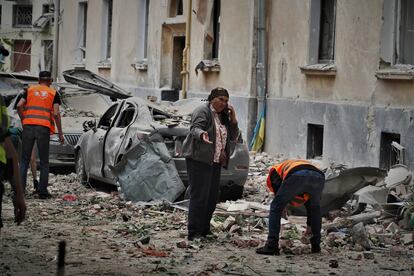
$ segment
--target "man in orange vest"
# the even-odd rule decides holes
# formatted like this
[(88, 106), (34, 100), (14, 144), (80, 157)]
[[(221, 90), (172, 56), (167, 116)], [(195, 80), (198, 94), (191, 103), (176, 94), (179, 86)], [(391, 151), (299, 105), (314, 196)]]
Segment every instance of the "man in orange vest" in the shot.
[(275, 195), (270, 207), (269, 220), (269, 234), (265, 245), (256, 249), (256, 253), (267, 255), (279, 255), (279, 249), (278, 245), (279, 241), (280, 223), (283, 211), (289, 203), (294, 206), (305, 204), (307, 215), (307, 233), (311, 229), (312, 235), (311, 240), (311, 249), (312, 253), (317, 253), (321, 251), (320, 245), (321, 233), (321, 214), (320, 203), (322, 192), (324, 187), (325, 179), (324, 173), (309, 162), (305, 160), (288, 160), (274, 166), (270, 169), (267, 181), (267, 186)]
[(37, 191), (40, 199), (47, 199), (51, 196), (47, 189), (49, 172), (49, 147), (50, 133), (54, 134), (55, 127), (55, 122), (58, 130), (60, 143), (63, 144), (64, 140), (59, 109), (61, 102), (59, 94), (54, 89), (50, 87), (52, 80), (50, 71), (41, 71), (39, 74), (39, 84), (29, 87), (20, 100), (17, 106), (19, 115), (21, 119), (23, 127), (22, 140), (22, 157), (20, 171), (22, 179), (22, 183), (24, 188), (26, 187), (27, 173), (33, 147), (35, 142), (37, 144), (40, 162), (40, 176), (39, 185)]

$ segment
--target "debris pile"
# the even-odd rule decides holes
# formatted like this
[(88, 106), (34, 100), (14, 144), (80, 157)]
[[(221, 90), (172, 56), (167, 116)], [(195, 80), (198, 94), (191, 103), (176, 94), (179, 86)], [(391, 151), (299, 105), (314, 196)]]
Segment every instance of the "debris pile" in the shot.
[[(204, 239), (186, 240), (188, 200), (172, 203), (162, 201), (147, 203), (135, 203), (122, 199), (115, 188), (111, 191), (99, 191), (78, 182), (75, 174), (63, 175), (50, 175), (50, 191), (54, 198), (44, 201), (30, 195), (31, 183), (29, 176), (27, 191), (28, 217), (20, 226), (13, 226), (11, 200), (6, 195), (3, 213), (6, 227), (2, 231), (3, 242), (11, 246), (0, 249), (0, 257), (16, 253), (19, 257), (20, 263), (7, 262), (8, 271), (12, 274), (18, 274), (28, 267), (55, 260), (55, 246), (62, 240), (66, 240), (68, 253), (66, 263), (72, 275), (85, 274), (89, 275), (114, 274), (122, 269), (125, 275), (170, 273), (196, 275), (225, 274), (248, 275), (273, 275), (276, 267), (277, 272), (303, 274), (320, 273), (320, 268), (325, 269), (325, 274), (368, 273), (378, 274), (382, 271), (398, 271), (410, 275), (414, 256), (413, 232), (414, 228), (414, 200), (412, 196), (412, 181), (410, 172), (393, 177), (395, 172), (391, 171), (385, 176), (352, 176), (352, 172), (375, 172), (371, 170), (349, 170), (335, 166), (329, 174), (328, 179), (340, 180), (344, 175), (346, 180), (355, 179), (366, 186), (349, 196), (349, 200), (340, 208), (329, 210), (323, 219), (321, 258), (310, 254), (309, 236), (305, 234), (307, 217), (290, 214), (282, 220), (280, 247), (283, 256), (264, 257), (256, 255), (254, 249), (263, 244), (267, 238), (269, 205), (273, 196), (265, 189), (265, 182), (269, 168), (279, 160), (263, 153), (251, 155), (251, 170), (243, 200), (219, 202), (211, 222), (211, 234)], [(367, 189), (368, 185), (388, 191), (386, 198), (376, 189)], [(53, 274), (49, 264), (43, 273)], [(0, 274), (5, 271), (0, 261)], [(26, 267), (20, 267), (23, 261)]]

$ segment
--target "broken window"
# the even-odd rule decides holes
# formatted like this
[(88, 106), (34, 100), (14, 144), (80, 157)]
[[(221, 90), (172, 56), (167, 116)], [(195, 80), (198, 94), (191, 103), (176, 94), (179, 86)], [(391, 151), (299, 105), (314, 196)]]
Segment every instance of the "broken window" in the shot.
[(398, 63), (405, 64), (409, 64), (414, 65), (414, 5), (414, 1), (410, 0), (401, 0), (401, 8), (400, 13), (401, 11), (400, 30), (400, 50), (398, 54)]
[(122, 128), (126, 127), (130, 124), (131, 124), (134, 118), (135, 112), (136, 109), (134, 108), (132, 104), (128, 104), (128, 105), (122, 112), (120, 116), (120, 118), (117, 124), (117, 127)]
[(48, 4), (44, 4), (42, 7), (42, 14), (50, 13), (51, 11), (50, 5)]
[(147, 50), (148, 28), (148, 24), (149, 4), (149, 0), (140, 0), (138, 15), (139, 14), (138, 38), (137, 57), (137, 59), (140, 61), (147, 58)]
[(14, 40), (13, 43), (13, 47), (12, 66), (12, 70), (13, 72), (30, 71), (31, 65), (31, 40)]
[(87, 21), (88, 3), (86, 2), (79, 2), (78, 11), (78, 39), (77, 62), (83, 63), (86, 57), (86, 48), (87, 26)]
[(105, 61), (111, 58), (111, 43), (112, 27), (113, 7), (113, 1), (111, 0), (106, 0), (102, 3), (104, 3), (104, 7), (103, 26), (104, 26), (103, 31), (103, 52), (102, 57)]
[(308, 124), (307, 143), (307, 158), (310, 159), (315, 158), (322, 157), (323, 151), (323, 135), (324, 129), (323, 125), (312, 124)]
[(181, 15), (183, 15), (183, 1), (181, 0), (170, 0), (169, 13), (169, 17), (173, 17)]
[(407, 64), (414, 65), (414, 51), (412, 50), (414, 47), (414, 1), (410, 0), (384, 0), (383, 5), (383, 21), (381, 33), (380, 51), (381, 61), (381, 65), (386, 65)]
[(42, 5), (42, 15), (33, 22), (33, 27), (42, 29), (46, 27), (50, 21), (52, 24), (54, 21), (54, 14), (52, 8), (51, 10), (51, 5), (46, 4), (48, 5)]
[(399, 161), (399, 157), (398, 153), (394, 150), (393, 151), (392, 143), (395, 142), (399, 144), (400, 142), (400, 134), (383, 132), (381, 133), (380, 152), (380, 162), (379, 167), (388, 170), (392, 167), (390, 166), (397, 164)]
[(202, 8), (204, 8), (207, 10), (207, 16), (204, 25), (205, 29), (204, 40), (204, 59), (210, 60), (213, 59), (218, 59), (219, 55), (219, 48), (220, 22), (221, 4), (221, 0), (214, 0), (213, 5), (209, 7), (209, 2), (207, 2), (207, 6)]
[(336, 0), (312, 0), (311, 3), (310, 37), (309, 54), (309, 64), (319, 64), (332, 63), (334, 60), (335, 36), (336, 6)]
[(111, 125), (113, 120), (115, 116), (118, 105), (119, 104), (114, 104), (107, 110), (101, 118), (99, 122), (97, 127), (103, 129), (109, 129), (110, 125)]
[(42, 7), (42, 13), (43, 15), (48, 14), (49, 14), (51, 19), (50, 18), (52, 25), (54, 22), (54, 15), (53, 17), (54, 10), (54, 6), (53, 4), (49, 5), (51, 4), (44, 4)]
[(13, 26), (16, 27), (31, 27), (32, 23), (32, 6), (30, 5), (14, 5), (13, 8)]

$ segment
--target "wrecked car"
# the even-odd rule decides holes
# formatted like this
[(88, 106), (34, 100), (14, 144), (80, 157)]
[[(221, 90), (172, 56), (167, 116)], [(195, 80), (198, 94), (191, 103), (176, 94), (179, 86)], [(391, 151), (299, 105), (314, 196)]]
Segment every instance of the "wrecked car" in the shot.
[[(149, 102), (137, 97), (132, 97), (114, 103), (104, 114), (96, 124), (92, 123), (88, 124), (91, 129), (87, 130), (81, 137), (75, 148), (76, 156), (76, 170), (81, 180), (85, 181), (90, 178), (116, 185), (120, 174), (125, 167), (119, 165), (127, 162), (122, 160), (138, 147), (144, 143), (151, 140), (163, 144), (168, 151), (166, 159), (172, 158), (180, 179), (186, 184), (188, 179), (185, 160), (181, 154), (182, 143), (189, 130), (189, 121), (174, 118), (172, 114), (167, 113), (164, 106)], [(232, 146), (232, 152), (227, 170), (223, 168), (221, 178), (221, 199), (236, 199), (242, 197), (244, 184), (247, 178), (249, 162), (248, 150), (246, 145), (241, 139)], [(136, 175), (141, 178), (156, 174), (150, 169), (157, 171), (163, 168), (155, 168), (150, 166), (148, 171), (141, 171)], [(136, 165), (131, 167), (129, 173), (137, 171), (136, 167), (141, 165), (140, 162), (152, 162), (143, 158)], [(165, 155), (160, 149), (156, 149), (159, 155)], [(142, 153), (137, 152), (135, 158), (141, 157)], [(136, 162), (132, 156), (129, 162)], [(198, 101), (194, 100), (192, 106)]]
[[(75, 169), (81, 181), (95, 180), (118, 186), (127, 199), (135, 201), (149, 201), (155, 198), (168, 198), (171, 202), (183, 193), (183, 187), (188, 186), (188, 179), (185, 160), (182, 156), (181, 151), (182, 143), (189, 131), (191, 112), (203, 102), (199, 99), (187, 99), (176, 102), (165, 102), (159, 103), (137, 97), (128, 96), (127, 92), (97, 75), (85, 70), (68, 70), (63, 73), (66, 80), (86, 88), (93, 89), (117, 99), (107, 110), (97, 122), (91, 121), (84, 124), (86, 128), (75, 148)], [(228, 169), (223, 169), (221, 175), (220, 195), (221, 199), (237, 199), (242, 197), (245, 183), (247, 179), (249, 166), (249, 155), (247, 146), (240, 135), (236, 142), (231, 144), (231, 154)], [(172, 193), (164, 193), (166, 188)]]

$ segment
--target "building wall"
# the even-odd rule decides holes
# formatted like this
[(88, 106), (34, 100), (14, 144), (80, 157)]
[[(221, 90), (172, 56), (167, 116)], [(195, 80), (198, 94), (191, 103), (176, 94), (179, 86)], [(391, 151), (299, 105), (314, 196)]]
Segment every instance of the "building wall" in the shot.
[(134, 94), (143, 96), (159, 94), (160, 88), (160, 69), (163, 61), (161, 55), (162, 45), (161, 41), (163, 24), (167, 19), (167, 13), (168, 1), (149, 1), (148, 36), (148, 57), (145, 61), (148, 69), (140, 70), (135, 68), (135, 63), (140, 62), (144, 59), (138, 55), (138, 49), (141, 36), (140, 32), (143, 13), (141, 0), (113, 0), (112, 39), (111, 60), (103, 60), (102, 55), (103, 28), (102, 19), (104, 13), (102, 0), (88, 0), (88, 19), (85, 64), (77, 64), (74, 59), (77, 48), (78, 27), (70, 18), (78, 18), (78, 10), (79, 0), (74, 1), (62, 1), (61, 8), (63, 12), (63, 22), (61, 26), (61, 33), (60, 46), (60, 68), (59, 72), (76, 67), (81, 67), (104, 76), (128, 90)]
[(335, 64), (337, 71), (336, 76), (306, 75), (298, 67), (307, 65), (310, 36), (310, 1), (289, 1), (278, 0), (266, 2), (270, 5), (268, 90), (267, 112), (266, 151), (289, 158), (306, 158), (307, 146), (307, 123), (324, 125), (323, 144), (323, 161), (341, 163), (351, 166), (379, 166), (381, 131), (401, 134), (401, 143), (406, 149), (406, 158), (411, 169), (414, 169), (414, 149), (409, 142), (414, 134), (412, 119), (414, 99), (414, 82), (405, 80), (381, 80), (374, 75), (379, 68), (381, 31), (383, 12), (383, 1), (372, 0), (366, 1), (351, 1), (337, 0), (335, 47)]
[[(53, 40), (53, 25), (49, 23), (44, 30), (30, 27), (20, 28), (15, 28), (13, 25), (13, 6), (17, 4), (22, 5), (32, 5), (32, 23), (42, 15), (43, 4), (50, 4), (48, 0), (42, 0), (34, 1), (30, 0), (24, 1), (12, 1), (0, 0), (0, 4), (2, 8), (0, 31), (0, 38), (10, 41), (17, 40), (31, 40), (31, 51), (30, 74), (37, 75), (40, 70), (45, 69), (40, 66), (44, 64), (43, 60), (44, 58), (42, 44), (42, 40)], [(9, 50), (10, 54), (5, 60), (2, 70), (7, 71), (13, 71), (11, 57), (13, 55), (11, 47), (6, 44), (4, 46)]]
[[(60, 28), (59, 72), (76, 67), (83, 67), (104, 76), (138, 96), (156, 95), (160, 100), (163, 91), (172, 90), (173, 50), (175, 37), (185, 37), (185, 26), (188, 1), (184, 1), (183, 14), (173, 17), (169, 17), (169, 8), (171, 0), (149, 1), (148, 42), (147, 58), (144, 62), (148, 65), (146, 70), (137, 69), (135, 65), (143, 60), (138, 55), (139, 42), (142, 17), (142, 0), (113, 0), (112, 52), (110, 61), (101, 62), (103, 4), (101, 0), (88, 0), (88, 18), (86, 52), (86, 58), (84, 64), (76, 64), (75, 59), (77, 48), (78, 26), (70, 19), (78, 17), (78, 10), (79, 1), (61, 1), (61, 7), (63, 14), (63, 19)], [(198, 96), (205, 97), (213, 87), (222, 86), (229, 90), (231, 97), (231, 101), (237, 109), (241, 127), (246, 137), (247, 132), (255, 120), (255, 113), (250, 111), (255, 107), (255, 98), (251, 96), (252, 77), (254, 65), (253, 61), (254, 15), (255, 9), (254, 1), (246, 0), (228, 0), (222, 1), (221, 10), (221, 27), (219, 61), (221, 66), (220, 73), (201, 73), (196, 75), (194, 71), (195, 66), (203, 59), (204, 47), (203, 41), (204, 27), (197, 21), (196, 16), (192, 14), (191, 45), (189, 67), (189, 80), (188, 97)], [(234, 32), (235, 29), (242, 29), (242, 32)], [(197, 1), (193, 1), (194, 8)]]
[[(243, 132), (245, 138), (250, 136), (253, 127), (256, 119), (255, 108), (256, 98), (253, 96), (255, 89), (251, 86), (254, 85), (252, 77), (255, 66), (254, 60), (255, 48), (253, 48), (254, 38), (255, 1), (245, 0), (227, 0), (221, 2), (221, 7), (219, 47), (219, 55), (218, 60), (220, 64), (220, 72), (199, 72), (197, 76), (194, 71), (198, 63), (203, 60), (204, 52), (204, 43), (205, 27), (193, 16), (191, 32), (190, 72), (189, 87), (189, 96), (197, 96), (206, 97), (211, 90), (217, 86), (221, 86), (229, 90), (230, 96), (230, 103), (235, 106), (240, 126)], [(193, 1), (195, 6), (197, 1)]]
[[(342, 163), (351, 166), (378, 166), (381, 148), (381, 132), (387, 132), (400, 134), (410, 168), (414, 168), (414, 150), (409, 142), (414, 134), (412, 124), (414, 81), (384, 80), (375, 77), (379, 68), (384, 15), (383, 4), (393, 0), (337, 0), (335, 27), (335, 61), (336, 75), (306, 74), (299, 68), (309, 64), (311, 37), (311, 16), (312, 0), (266, 0), (267, 60), (267, 105), (265, 150), (273, 154), (291, 158), (306, 158), (308, 133), (308, 124), (324, 125), (322, 159), (327, 162)], [(101, 0), (88, 0), (89, 8), (85, 68), (98, 73), (139, 96), (155, 95), (160, 99), (164, 92), (172, 93), (174, 65), (174, 38), (185, 36), (186, 16), (188, 1), (184, 1), (183, 15), (169, 16), (171, 0), (149, 1), (148, 42), (147, 59), (143, 58), (140, 53), (142, 37), (142, 0), (114, 0), (111, 60), (102, 60), (102, 25), (103, 8)], [(256, 39), (257, 1), (245, 0), (222, 0), (220, 21), (219, 72), (195, 72), (195, 68), (205, 57), (204, 39), (206, 27), (197, 17), (199, 1), (193, 0), (190, 47), (188, 97), (206, 97), (211, 89), (221, 85), (229, 90), (231, 103), (235, 105), (243, 135), (249, 142), (256, 119)], [(63, 21), (61, 28), (60, 51), (60, 71), (78, 66), (74, 60), (77, 42), (77, 28), (72, 19), (77, 17), (78, 1), (62, 1)]]

